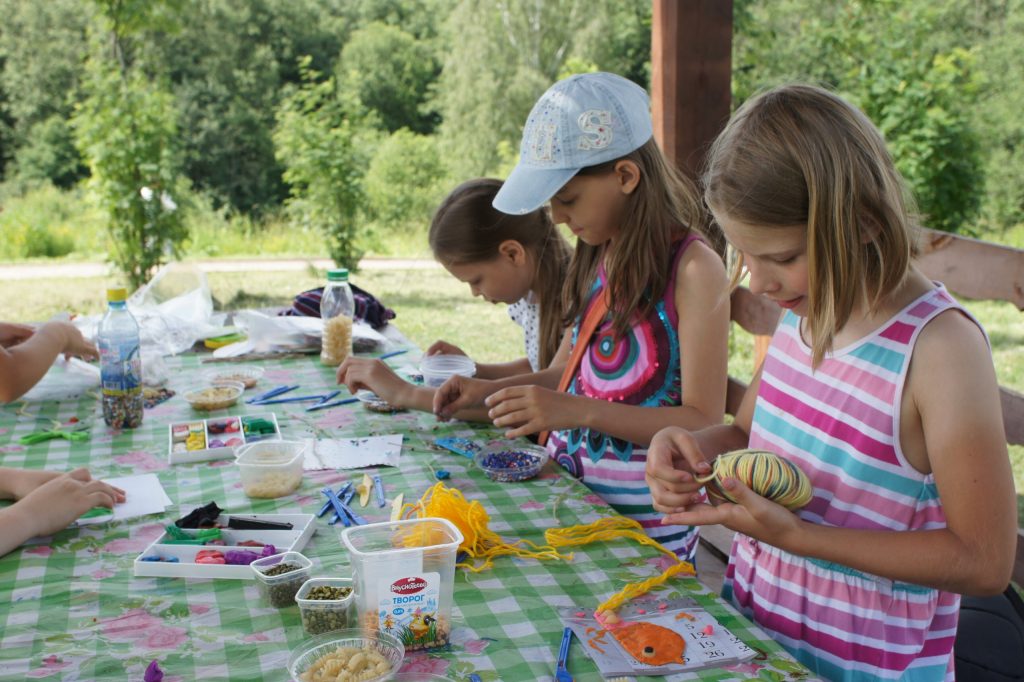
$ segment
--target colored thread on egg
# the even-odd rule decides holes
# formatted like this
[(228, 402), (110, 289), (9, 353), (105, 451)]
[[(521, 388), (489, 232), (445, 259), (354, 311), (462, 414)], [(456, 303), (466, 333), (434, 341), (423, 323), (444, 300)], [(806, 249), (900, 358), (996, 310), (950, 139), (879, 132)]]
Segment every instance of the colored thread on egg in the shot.
[(813, 491), (809, 478), (797, 465), (769, 451), (752, 449), (743, 449), (722, 454), (714, 460), (712, 474), (696, 480), (704, 484), (709, 495), (719, 500), (737, 502), (720, 484), (721, 479), (727, 477), (736, 478), (760, 495), (794, 511), (806, 505), (812, 499)]

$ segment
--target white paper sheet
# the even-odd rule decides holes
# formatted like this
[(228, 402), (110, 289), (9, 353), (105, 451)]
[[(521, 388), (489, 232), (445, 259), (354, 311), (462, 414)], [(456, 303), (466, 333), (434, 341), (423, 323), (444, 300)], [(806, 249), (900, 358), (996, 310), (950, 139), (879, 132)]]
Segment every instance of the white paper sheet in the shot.
[(337, 439), (306, 439), (306, 453), (303, 466), (304, 470), (341, 469), (355, 469), (382, 465), (398, 467), (403, 438), (401, 434), (359, 438)]
[(103, 479), (106, 483), (124, 489), (126, 496), (125, 502), (115, 505), (110, 514), (81, 518), (76, 521), (76, 525), (86, 525), (117, 520), (130, 519), (157, 513), (162, 513), (172, 504), (155, 473)]

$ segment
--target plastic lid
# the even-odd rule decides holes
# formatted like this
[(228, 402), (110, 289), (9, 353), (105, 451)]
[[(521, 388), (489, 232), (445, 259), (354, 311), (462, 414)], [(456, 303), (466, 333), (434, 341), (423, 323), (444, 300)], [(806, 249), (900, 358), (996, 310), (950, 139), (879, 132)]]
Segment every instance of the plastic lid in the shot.
[(327, 275), (328, 281), (347, 281), (348, 279), (349, 272), (347, 268), (338, 268), (336, 269), (331, 269), (327, 271)]
[(127, 291), (125, 287), (107, 288), (107, 302), (124, 302), (127, 297)]

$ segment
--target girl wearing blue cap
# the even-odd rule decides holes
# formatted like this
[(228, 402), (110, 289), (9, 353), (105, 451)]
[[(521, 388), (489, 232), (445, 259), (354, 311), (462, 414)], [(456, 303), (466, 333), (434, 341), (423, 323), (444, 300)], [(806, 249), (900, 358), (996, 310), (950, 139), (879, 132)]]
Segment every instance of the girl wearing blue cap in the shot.
[(565, 324), (571, 328), (572, 353), (567, 364), (532, 374), (492, 381), (453, 377), (435, 394), (434, 411), (445, 419), (461, 409), (484, 403), (495, 425), (506, 428), (508, 437), (551, 431), (546, 447), (553, 457), (619, 511), (641, 523), (649, 535), (685, 559), (692, 559), (697, 540), (695, 529), (663, 526), (653, 508), (644, 477), (646, 448), (654, 434), (664, 426), (689, 424), (693, 429), (721, 423), (724, 415), (729, 314), (729, 284), (721, 258), (698, 234), (707, 222), (695, 189), (665, 159), (653, 138), (647, 93), (634, 83), (610, 73), (591, 73), (571, 77), (553, 85), (534, 106), (525, 126), (519, 163), (493, 201), (495, 208), (512, 215), (533, 211), (549, 200), (552, 220), (567, 225), (578, 239), (564, 290)]

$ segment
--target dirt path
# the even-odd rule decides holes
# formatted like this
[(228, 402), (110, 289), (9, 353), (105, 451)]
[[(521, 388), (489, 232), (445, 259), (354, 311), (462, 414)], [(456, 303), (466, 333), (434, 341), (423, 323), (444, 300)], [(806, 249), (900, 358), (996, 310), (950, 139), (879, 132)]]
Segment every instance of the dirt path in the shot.
[[(54, 277), (71, 278), (104, 277), (111, 273), (111, 265), (104, 263), (81, 262), (83, 263), (41, 263), (0, 265), (0, 280), (19, 280), (40, 279)], [(265, 271), (303, 271), (311, 265), (319, 269), (324, 269), (334, 266), (330, 259), (250, 259), (248, 260), (207, 260), (194, 262), (205, 272), (229, 272), (258, 270)], [(427, 259), (364, 259), (360, 264), (360, 268), (366, 270), (397, 269), (424, 269), (440, 267), (435, 261)]]

